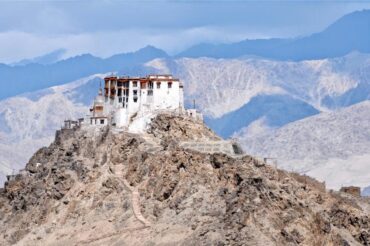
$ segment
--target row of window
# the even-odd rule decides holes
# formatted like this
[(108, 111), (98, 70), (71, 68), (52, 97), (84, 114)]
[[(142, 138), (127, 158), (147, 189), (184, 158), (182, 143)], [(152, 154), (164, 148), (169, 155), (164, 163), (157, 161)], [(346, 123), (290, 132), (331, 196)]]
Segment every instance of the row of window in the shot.
[[(154, 90), (150, 89), (148, 91), (148, 96), (149, 96), (153, 95), (153, 91)], [(138, 90), (133, 90), (133, 96), (137, 96), (138, 94)], [(124, 92), (123, 94), (124, 96), (128, 96), (128, 90), (126, 91), (127, 90), (122, 91)], [(118, 90), (118, 97), (122, 96), (121, 90)], [(158, 86), (159, 85), (161, 84), (157, 84), (157, 86), (157, 88), (161, 88), (159, 87)], [(169, 85), (168, 83), (169, 87), (170, 89), (171, 87), (170, 83)]]
[[(126, 93), (124, 93), (124, 96), (126, 97), (119, 97), (119, 103), (123, 103), (123, 107), (124, 106), (126, 105), (124, 104), (128, 102), (128, 97), (125, 95), (128, 95), (128, 89)], [(133, 101), (136, 103), (138, 100), (138, 90), (133, 90)], [(147, 93), (148, 96), (153, 96), (153, 91), (150, 85), (151, 85), (151, 81), (149, 84), (149, 89)], [(172, 88), (172, 83), (168, 83), (168, 88)], [(160, 83), (157, 83), (157, 88), (160, 88)], [(121, 93), (117, 93), (120, 94), (117, 96), (121, 96)], [(135, 86), (135, 84), (137, 82), (133, 82)]]
[[(149, 89), (153, 89), (153, 82), (149, 82), (148, 87)], [(159, 89), (161, 88), (161, 83), (159, 82), (156, 83), (156, 88)], [(168, 84), (167, 82), (167, 87), (170, 88), (172, 88), (172, 84), (170, 81)], [(133, 82), (133, 87), (137, 87), (137, 82)], [(145, 86), (142, 87), (145, 88)]]
[[(117, 85), (119, 87), (123, 87), (128, 88), (129, 86), (128, 82), (118, 82)], [(153, 88), (153, 82), (149, 82), (148, 84), (148, 88), (151, 89)], [(133, 86), (133, 87), (137, 87), (138, 85), (138, 81), (134, 81), (132, 82)], [(167, 84), (168, 88), (172, 88), (172, 82), (168, 82)], [(158, 90), (161, 86), (161, 82), (156, 82)], [(141, 87), (146, 88), (146, 83), (145, 83), (141, 85), (143, 86)], [(108, 87), (109, 86), (105, 86), (106, 90)]]
[(90, 120), (91, 124), (99, 125), (97, 124), (104, 125), (105, 123), (105, 119), (99, 119), (101, 120), (95, 119), (94, 120), (92, 119)]
[[(167, 83), (167, 86), (169, 89), (172, 88), (172, 83)], [(161, 87), (161, 83), (157, 83), (157, 89), (160, 89)]]
[[(128, 97), (122, 97), (124, 98), (120, 97), (118, 99), (119, 103), (123, 103), (122, 104), (124, 108), (127, 102), (128, 104)], [(133, 101), (136, 103), (138, 101), (138, 97), (136, 96), (137, 97), (133, 97)]]

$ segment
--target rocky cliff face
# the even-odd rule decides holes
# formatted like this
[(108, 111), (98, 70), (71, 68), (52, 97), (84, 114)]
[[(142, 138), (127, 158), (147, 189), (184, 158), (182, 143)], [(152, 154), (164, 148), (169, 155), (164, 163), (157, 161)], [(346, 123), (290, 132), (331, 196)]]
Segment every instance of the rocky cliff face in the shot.
[(154, 119), (147, 134), (137, 135), (120, 132), (108, 128), (64, 130), (58, 131), (54, 142), (49, 147), (38, 150), (26, 166), (26, 171), (8, 182), (0, 194), (0, 245), (39, 245), (229, 245), (370, 245), (369, 201), (343, 194), (325, 191), (323, 184), (304, 176), (286, 172), (264, 164), (250, 156), (231, 157), (221, 153), (209, 154), (182, 149), (179, 142), (192, 139), (203, 141), (220, 139), (202, 124), (183, 118), (166, 115), (161, 115)]

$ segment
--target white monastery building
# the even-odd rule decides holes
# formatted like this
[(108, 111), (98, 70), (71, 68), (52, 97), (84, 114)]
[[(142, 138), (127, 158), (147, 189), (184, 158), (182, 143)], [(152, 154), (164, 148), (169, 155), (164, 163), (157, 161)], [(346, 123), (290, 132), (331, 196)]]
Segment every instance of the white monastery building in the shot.
[(197, 120), (203, 120), (202, 115), (194, 109), (184, 110), (183, 84), (171, 75), (149, 75), (145, 77), (122, 77), (112, 76), (104, 78), (104, 92), (101, 88), (97, 97), (95, 98), (93, 106), (90, 110), (91, 111), (90, 122), (91, 125), (105, 125), (110, 124), (118, 128), (123, 128), (135, 125), (139, 128), (143, 128), (148, 117), (152, 116), (161, 112), (172, 112), (189, 116)]

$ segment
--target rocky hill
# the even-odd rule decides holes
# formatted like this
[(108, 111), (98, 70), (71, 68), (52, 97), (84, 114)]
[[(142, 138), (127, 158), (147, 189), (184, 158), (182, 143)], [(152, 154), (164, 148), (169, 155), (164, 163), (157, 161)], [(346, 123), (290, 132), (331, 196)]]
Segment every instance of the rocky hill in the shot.
[(325, 191), (324, 185), (310, 178), (279, 170), (247, 155), (228, 155), (220, 153), (208, 154), (180, 147), (180, 142), (192, 140), (205, 143), (220, 140), (215, 134), (201, 123), (197, 123), (185, 118), (168, 115), (159, 115), (152, 123), (146, 134), (137, 135), (106, 128), (97, 129), (89, 128), (58, 130), (55, 140), (49, 147), (38, 150), (27, 164), (25, 171), (10, 180), (0, 192), (0, 245), (209, 245), (368, 245), (370, 241), (370, 206), (368, 200), (345, 194)]

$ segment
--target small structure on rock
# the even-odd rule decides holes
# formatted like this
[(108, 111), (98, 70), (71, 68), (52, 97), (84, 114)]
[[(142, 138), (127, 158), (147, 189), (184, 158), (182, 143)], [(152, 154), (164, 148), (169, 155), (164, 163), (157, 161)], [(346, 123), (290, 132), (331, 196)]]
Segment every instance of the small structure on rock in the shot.
[(343, 192), (351, 195), (357, 197), (361, 197), (361, 188), (359, 187), (353, 186), (349, 186), (347, 187), (342, 187), (340, 190), (340, 192)]
[(93, 106), (90, 110), (90, 111), (92, 114), (90, 118), (90, 124), (93, 125), (102, 125), (104, 126), (108, 124), (108, 117), (104, 110), (105, 106), (105, 101), (103, 95), (101, 87), (97, 96), (94, 101)]

